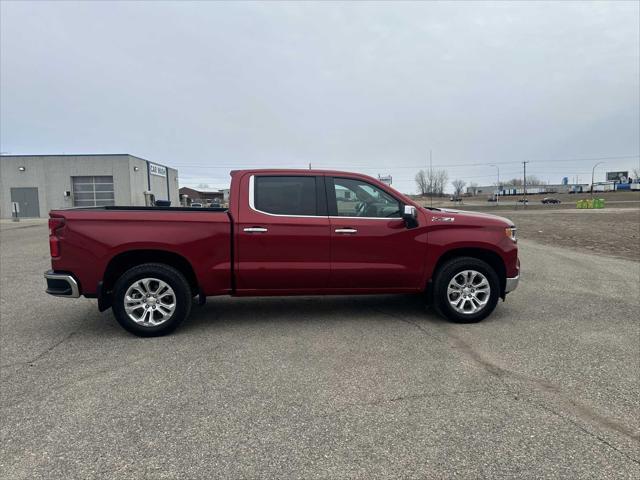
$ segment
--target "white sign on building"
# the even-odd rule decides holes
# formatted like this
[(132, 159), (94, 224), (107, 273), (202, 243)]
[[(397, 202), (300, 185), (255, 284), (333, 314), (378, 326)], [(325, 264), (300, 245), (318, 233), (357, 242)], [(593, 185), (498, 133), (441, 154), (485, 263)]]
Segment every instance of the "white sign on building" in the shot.
[(162, 177), (166, 177), (167, 174), (166, 167), (154, 164), (149, 162), (149, 168), (150, 174)]

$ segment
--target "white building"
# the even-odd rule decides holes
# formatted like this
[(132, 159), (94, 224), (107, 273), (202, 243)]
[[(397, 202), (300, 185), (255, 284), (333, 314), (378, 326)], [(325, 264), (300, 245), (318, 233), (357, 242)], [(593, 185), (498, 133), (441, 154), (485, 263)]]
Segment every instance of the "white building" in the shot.
[(100, 154), (97, 155), (0, 155), (0, 218), (11, 218), (13, 203), (17, 204), (20, 217), (47, 217), (50, 210), (77, 207), (119, 205), (143, 206), (153, 200), (169, 200), (172, 206), (179, 206), (178, 189), (178, 170), (127, 154)]

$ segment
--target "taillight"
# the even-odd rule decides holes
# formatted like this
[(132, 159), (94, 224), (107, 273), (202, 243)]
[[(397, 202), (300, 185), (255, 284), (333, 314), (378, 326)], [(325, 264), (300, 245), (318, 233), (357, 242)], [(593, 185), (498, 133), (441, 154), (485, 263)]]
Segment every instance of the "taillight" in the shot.
[(50, 251), (51, 257), (60, 257), (60, 241), (57, 235), (57, 231), (64, 226), (65, 222), (65, 218), (55, 217), (50, 218), (48, 223), (49, 227), (49, 241)]

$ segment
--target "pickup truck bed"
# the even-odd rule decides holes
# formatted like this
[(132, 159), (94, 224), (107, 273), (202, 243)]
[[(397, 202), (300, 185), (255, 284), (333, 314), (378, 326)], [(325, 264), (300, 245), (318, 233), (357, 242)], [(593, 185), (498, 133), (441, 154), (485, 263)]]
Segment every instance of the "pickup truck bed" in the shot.
[(51, 212), (51, 218), (64, 218), (65, 223), (59, 238), (62, 245), (61, 256), (52, 258), (52, 270), (57, 271), (73, 272), (81, 292), (88, 297), (97, 297), (100, 289), (111, 288), (116, 279), (126, 269), (143, 261), (171, 261), (181, 263), (188, 262), (193, 273), (188, 279), (193, 286), (197, 285), (196, 293), (203, 291), (210, 295), (228, 294), (231, 289), (231, 219), (226, 209), (153, 207), (102, 207), (74, 209)]

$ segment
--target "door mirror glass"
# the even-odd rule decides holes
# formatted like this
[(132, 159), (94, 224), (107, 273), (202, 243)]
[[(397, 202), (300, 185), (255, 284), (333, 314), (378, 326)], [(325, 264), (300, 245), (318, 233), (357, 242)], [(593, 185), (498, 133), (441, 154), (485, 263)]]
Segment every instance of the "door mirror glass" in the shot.
[(418, 226), (417, 215), (417, 210), (415, 206), (409, 205), (404, 205), (403, 208), (402, 217), (404, 220), (407, 228), (414, 228)]

